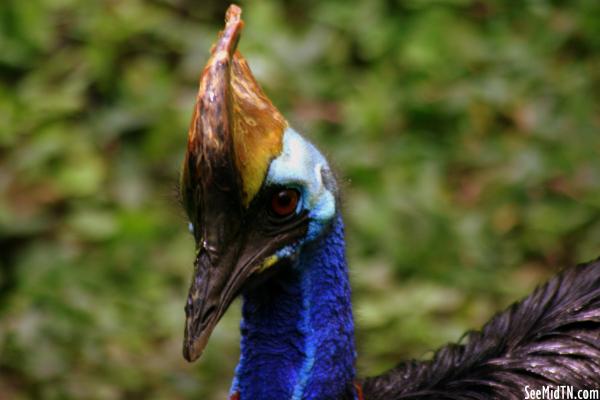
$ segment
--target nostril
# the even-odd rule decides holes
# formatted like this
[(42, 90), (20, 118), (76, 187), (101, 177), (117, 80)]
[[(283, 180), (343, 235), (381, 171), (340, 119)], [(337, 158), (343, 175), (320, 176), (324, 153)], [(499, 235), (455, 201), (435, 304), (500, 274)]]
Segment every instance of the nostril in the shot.
[(203, 326), (205, 324), (208, 319), (216, 310), (216, 306), (212, 305), (214, 306), (210, 306), (204, 313), (200, 322)]

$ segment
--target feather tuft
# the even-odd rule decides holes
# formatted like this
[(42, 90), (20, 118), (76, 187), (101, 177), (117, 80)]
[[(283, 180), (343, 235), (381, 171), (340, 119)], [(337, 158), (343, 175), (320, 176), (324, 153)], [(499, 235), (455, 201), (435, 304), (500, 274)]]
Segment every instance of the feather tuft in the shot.
[(468, 332), (464, 344), (451, 344), (437, 351), (432, 360), (420, 362), (416, 361), (404, 362), (383, 375), (365, 379), (362, 384), (366, 400), (414, 400), (431, 399), (444, 400), (467, 399), (524, 399), (526, 387), (536, 390), (546, 386), (570, 385), (575, 389), (596, 389), (600, 383), (600, 260), (565, 270), (543, 286), (536, 289), (532, 294), (496, 316), (479, 331)]

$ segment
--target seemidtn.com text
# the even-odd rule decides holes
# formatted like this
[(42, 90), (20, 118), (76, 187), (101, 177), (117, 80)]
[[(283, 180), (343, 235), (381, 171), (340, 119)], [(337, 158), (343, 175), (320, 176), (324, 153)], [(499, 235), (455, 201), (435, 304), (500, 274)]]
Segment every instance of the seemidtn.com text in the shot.
[(564, 385), (560, 385), (556, 386), (545, 386), (534, 388), (525, 385), (524, 391), (525, 395), (524, 400), (578, 400), (582, 399), (586, 400), (591, 399), (600, 399), (600, 389), (577, 389), (572, 386)]

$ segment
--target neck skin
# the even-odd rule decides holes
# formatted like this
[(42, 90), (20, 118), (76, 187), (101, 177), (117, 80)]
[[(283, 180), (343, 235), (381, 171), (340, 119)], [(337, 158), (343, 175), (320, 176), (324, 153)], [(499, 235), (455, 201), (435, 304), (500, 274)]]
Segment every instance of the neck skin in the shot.
[(289, 399), (294, 400), (355, 398), (353, 388), (355, 351), (354, 344), (354, 331), (342, 219), (337, 216), (328, 232), (314, 242), (303, 246), (296, 265), (286, 267), (273, 278), (244, 295), (241, 329), (241, 356), (231, 393), (238, 393), (241, 400), (254, 400)]

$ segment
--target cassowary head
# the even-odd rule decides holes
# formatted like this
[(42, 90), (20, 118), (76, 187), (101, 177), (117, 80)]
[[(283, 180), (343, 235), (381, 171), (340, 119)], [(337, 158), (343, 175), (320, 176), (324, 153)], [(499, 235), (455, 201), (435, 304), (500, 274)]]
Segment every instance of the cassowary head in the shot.
[(318, 237), (336, 214), (336, 182), (325, 159), (314, 146), (289, 127), (287, 122), (264, 94), (252, 75), (247, 63), (236, 47), (243, 24), (238, 6), (231, 6), (226, 15), (226, 26), (212, 50), (211, 56), (201, 76), (198, 94), (189, 131), (188, 145), (181, 176), (181, 195), (197, 248), (194, 273), (185, 310), (186, 314), (184, 357), (191, 362), (200, 356), (213, 329), (234, 298), (248, 286), (257, 284), (279, 266), (291, 263), (305, 243)]

